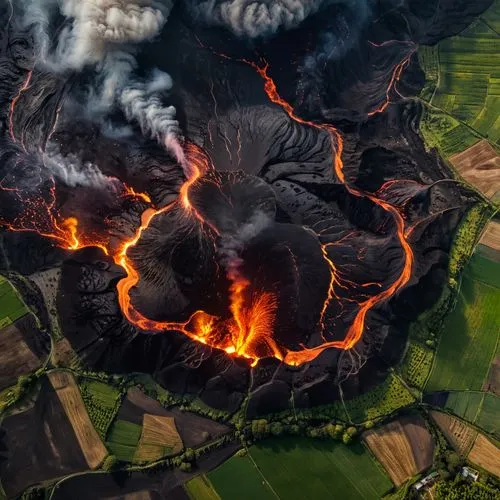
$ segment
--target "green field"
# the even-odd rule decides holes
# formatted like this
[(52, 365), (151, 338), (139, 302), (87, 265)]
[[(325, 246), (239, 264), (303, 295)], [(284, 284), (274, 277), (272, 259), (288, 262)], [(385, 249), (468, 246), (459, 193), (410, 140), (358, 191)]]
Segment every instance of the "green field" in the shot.
[(494, 435), (498, 439), (500, 439), (500, 397), (486, 392), (479, 415), (476, 421), (477, 425), (486, 431)]
[(137, 445), (141, 436), (142, 426), (122, 420), (117, 420), (111, 427), (106, 444), (111, 454), (115, 455), (120, 460), (129, 462), (133, 461)]
[(366, 393), (353, 399), (345, 401), (345, 408), (353, 423), (362, 423), (368, 420), (372, 420), (382, 416), (387, 415), (402, 407), (410, 405), (414, 402), (414, 398), (397, 376), (390, 374), (385, 381)]
[(122, 394), (119, 390), (112, 386), (95, 380), (83, 378), (79, 384), (81, 393), (91, 420), (100, 437), (105, 440), (108, 429), (120, 407)]
[(273, 498), (294, 499), (315, 498), (364, 499), (378, 499), (392, 487), (391, 482), (363, 445), (359, 442), (348, 446), (331, 441), (320, 441), (289, 437), (269, 440), (250, 448), (248, 457), (234, 457), (208, 475), (217, 492), (223, 500), (240, 499)]
[(484, 393), (480, 392), (459, 391), (450, 393), (446, 402), (445, 408), (450, 410), (458, 416), (472, 423), (475, 423), (482, 406), (484, 397)]
[(210, 481), (206, 476), (207, 475), (202, 474), (189, 481), (185, 485), (185, 489), (189, 497), (193, 500), (218, 500), (220, 497), (214, 489)]
[(411, 386), (419, 389), (423, 389), (428, 375), (430, 371), (434, 354), (432, 350), (416, 342), (411, 342), (402, 365), (402, 375), (406, 382)]
[(490, 265), (482, 255), (476, 254), (473, 260), (466, 266), (460, 289), (457, 305), (445, 322), (430, 378), (426, 386), (426, 392), (432, 392), (442, 390), (481, 390), (484, 381), (488, 373), (490, 364), (495, 351), (500, 331), (500, 289), (480, 280), (484, 280), (491, 283), (495, 280), (494, 273), (490, 272), (488, 277), (486, 271)]
[(26, 314), (28, 310), (23, 302), (9, 282), (2, 277), (2, 281), (0, 283), (0, 328), (7, 326)]
[(439, 148), (446, 157), (466, 149), (481, 138), (486, 138), (494, 145), (500, 145), (500, 37), (497, 29), (500, 0), (496, 0), (492, 7), (458, 36), (447, 38), (435, 46), (421, 48), (419, 52), (421, 66), (426, 73), (427, 81), (420, 98), (429, 104), (422, 121), (422, 131), (428, 144)]

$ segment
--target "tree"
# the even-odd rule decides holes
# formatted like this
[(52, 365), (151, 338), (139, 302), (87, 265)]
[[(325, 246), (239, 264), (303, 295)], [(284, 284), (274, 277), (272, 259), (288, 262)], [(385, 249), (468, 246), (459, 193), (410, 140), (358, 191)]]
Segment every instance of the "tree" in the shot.
[(374, 427), (374, 422), (371, 420), (367, 420), (369, 421), (366, 421), (364, 425), (365, 429), (370, 429)]
[(118, 460), (116, 456), (112, 455), (108, 455), (104, 460), (104, 461), (102, 465), (102, 469), (106, 471), (110, 471), (114, 469), (118, 464)]
[(283, 424), (282, 426), (281, 422), (272, 422), (270, 426), (270, 431), (274, 436), (278, 436), (282, 435), (283, 431)]
[(343, 433), (342, 439), (344, 444), (348, 444), (352, 441), (352, 437), (346, 432)]
[(181, 462), (180, 466), (180, 470), (184, 472), (189, 472), (192, 470), (192, 466), (191, 463), (187, 462)]
[(451, 472), (455, 472), (458, 468), (461, 465), (462, 461), (460, 457), (456, 452), (450, 451), (448, 453), (447, 451), (445, 458), (448, 466), (448, 470)]
[(187, 448), (185, 451), (183, 458), (186, 462), (192, 462), (195, 460), (196, 456), (194, 450), (191, 448)]
[(258, 439), (258, 438), (262, 438), (267, 436), (269, 433), (269, 425), (266, 419), (258, 419), (256, 420), (252, 420), (251, 426), (251, 430), (254, 437)]
[(244, 448), (240, 450), (235, 454), (239, 457), (245, 457), (247, 454), (247, 450)]
[(353, 437), (357, 434), (357, 430), (356, 427), (350, 426), (352, 427), (348, 427), (347, 431), (346, 431), (348, 435), (352, 438)]

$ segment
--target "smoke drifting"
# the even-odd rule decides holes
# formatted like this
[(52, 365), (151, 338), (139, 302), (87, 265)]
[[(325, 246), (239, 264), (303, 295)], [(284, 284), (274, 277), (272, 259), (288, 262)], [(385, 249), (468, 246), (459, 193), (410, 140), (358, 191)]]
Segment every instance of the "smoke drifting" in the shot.
[(191, 10), (196, 17), (211, 25), (226, 27), (238, 36), (252, 38), (271, 36), (281, 29), (290, 29), (296, 27), (309, 16), (319, 10), (323, 5), (332, 3), (332, 0), (263, 0), (259, 1), (249, 0), (207, 0), (199, 2), (195, 0), (190, 0)]
[(104, 175), (97, 165), (89, 162), (82, 163), (78, 156), (73, 154), (63, 156), (55, 146), (50, 146), (43, 155), (43, 162), (46, 168), (48, 168), (52, 175), (67, 186), (72, 187), (83, 186), (101, 188), (110, 187), (114, 186), (117, 180), (108, 176)]
[[(37, 63), (54, 72), (81, 71), (87, 68), (96, 70), (97, 76), (88, 90), (85, 105), (87, 117), (96, 121), (109, 131), (107, 116), (116, 105), (121, 108), (129, 121), (137, 121), (143, 133), (151, 136), (167, 147), (179, 162), (183, 162), (182, 148), (179, 143), (180, 129), (175, 117), (175, 107), (163, 105), (162, 95), (173, 86), (169, 75), (155, 71), (149, 80), (142, 81), (135, 74), (137, 63), (135, 56), (137, 44), (150, 40), (160, 33), (166, 22), (172, 7), (172, 1), (139, 0), (134, 2), (127, 0), (63, 0), (59, 3), (54, 0), (22, 0), (24, 26), (33, 28), (38, 50)], [(49, 34), (52, 20), (58, 14), (66, 18), (53, 50)]]

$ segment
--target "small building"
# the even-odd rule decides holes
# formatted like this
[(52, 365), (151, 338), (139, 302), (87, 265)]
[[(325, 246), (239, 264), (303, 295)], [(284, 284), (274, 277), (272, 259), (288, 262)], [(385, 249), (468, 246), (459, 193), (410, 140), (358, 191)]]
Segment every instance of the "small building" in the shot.
[(466, 479), (474, 481), (477, 481), (479, 477), (479, 472), (476, 470), (468, 466), (464, 466), (461, 470), (460, 474)]
[(415, 483), (414, 487), (416, 491), (420, 491), (424, 488), (431, 485), (437, 480), (439, 476), (438, 471), (437, 473), (436, 471), (431, 473), (416, 483)]

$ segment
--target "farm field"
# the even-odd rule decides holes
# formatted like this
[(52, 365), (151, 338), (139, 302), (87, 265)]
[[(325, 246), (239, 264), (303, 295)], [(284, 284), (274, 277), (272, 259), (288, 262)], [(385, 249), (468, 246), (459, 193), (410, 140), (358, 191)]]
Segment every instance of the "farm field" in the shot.
[(141, 435), (142, 430), (141, 426), (133, 423), (121, 420), (116, 420), (111, 427), (108, 436), (106, 443), (109, 449), (111, 454), (115, 455), (118, 459), (123, 461), (132, 462), (134, 459), (136, 451)]
[(315, 441), (304, 438), (288, 438), (272, 439), (249, 448), (249, 457), (234, 457), (214, 471), (207, 475), (222, 499), (241, 498), (239, 499), (272, 498), (300, 499), (307, 498), (330, 498), (333, 491), (341, 499), (370, 499), (379, 498), (391, 488), (391, 482), (365, 447), (360, 442), (347, 446), (329, 441)]
[(402, 365), (402, 376), (409, 385), (419, 389), (423, 389), (428, 375), (432, 366), (432, 363), (434, 352), (430, 349), (417, 342), (413, 342), (409, 345), (408, 350)]
[(27, 410), (5, 417), (2, 422), (2, 456), (9, 459), (0, 461), (0, 474), (2, 485), (8, 498), (15, 498), (30, 485), (89, 469), (86, 458), (83, 453), (73, 427), (59, 398), (47, 377), (43, 377), (41, 383), (41, 390), (33, 406)]
[(374, 430), (365, 431), (363, 438), (372, 452), (385, 468), (395, 485), (399, 486), (416, 474), (423, 471), (432, 465), (434, 446), (433, 440), (423, 420), (419, 417), (403, 417)]
[(481, 250), (476, 250), (469, 262), (465, 271), (465, 273), (473, 279), (494, 287), (500, 288), (500, 264), (490, 258)]
[(451, 392), (448, 397), (444, 408), (451, 410), (456, 415), (467, 421), (474, 423), (478, 416), (482, 406), (484, 398), (484, 393), (480, 392), (459, 391), (455, 392)]
[(468, 459), (496, 476), (500, 477), (500, 449), (483, 435), (479, 434), (476, 439), (472, 448), (468, 456)]
[(96, 468), (108, 454), (107, 450), (93, 426), (87, 412), (78, 387), (71, 373), (62, 371), (57, 371), (48, 373), (48, 377), (56, 393), (73, 428), (80, 446), (90, 468)]
[[(500, 307), (500, 288), (484, 283), (478, 279), (490, 280), (483, 271), (478, 269), (480, 261), (476, 259), (465, 268), (457, 303), (455, 308), (446, 319), (430, 376), (425, 388), (426, 392), (432, 392), (442, 390), (481, 390), (488, 373), (490, 365), (495, 351), (500, 330), (500, 318), (498, 314)], [(483, 268), (488, 264), (482, 263)]]
[(143, 420), (142, 432), (135, 456), (135, 461), (153, 461), (161, 458), (166, 455), (171, 455), (179, 453), (183, 448), (183, 443), (177, 431), (174, 418), (168, 417), (145, 414)]
[[(275, 500), (276, 496), (273, 492), (270, 485), (265, 477), (262, 473), (248, 456), (242, 457), (234, 456), (213, 471), (209, 472), (207, 476), (219, 497), (223, 500), (230, 500), (236, 498), (243, 500), (251, 500), (255, 499), (270, 500)], [(206, 497), (196, 497), (196, 500), (201, 499)]]
[(159, 402), (148, 396), (137, 387), (133, 387), (128, 390), (122, 403), (116, 418), (128, 422), (142, 426), (145, 415), (167, 417), (175, 419), (175, 427), (185, 447), (196, 447), (204, 443), (209, 439), (214, 439), (229, 432), (230, 428), (227, 426), (187, 411), (181, 411), (175, 408), (166, 409), (159, 404)]
[(500, 421), (499, 417), (500, 413), (500, 397), (493, 394), (486, 393), (482, 405), (481, 410), (475, 423), (484, 430), (494, 435), (498, 439), (500, 439)]
[(446, 157), (463, 151), (484, 137), (493, 145), (499, 144), (500, 138), (500, 38), (495, 27), (497, 23), (496, 12), (499, 4), (498, 0), (483, 15), (458, 35), (444, 40), (434, 47), (424, 47), (420, 52), (421, 63), (428, 79), (428, 83), (421, 94), (421, 98), (428, 103), (428, 108), (422, 124), (422, 130), (429, 145), (438, 147)]
[(471, 448), (478, 434), (478, 432), (473, 428), (460, 420), (445, 413), (436, 411), (430, 411), (431, 416), (443, 433), (448, 441), (459, 454), (466, 456)]
[(120, 407), (122, 394), (117, 388), (99, 381), (85, 378), (79, 382), (81, 394), (93, 425), (100, 436), (105, 441), (108, 429)]
[(21, 318), (6, 327), (0, 329), (0, 391), (15, 384), (20, 375), (26, 375), (38, 369), (46, 358), (48, 354), (50, 341), (48, 335), (40, 332), (36, 325), (34, 316), (30, 314), (26, 314)]
[(356, 398), (345, 401), (345, 408), (353, 422), (359, 423), (376, 418), (380, 416), (389, 414), (399, 408), (409, 405), (415, 401), (413, 397), (397, 376), (391, 374), (380, 384), (370, 391)]
[(2, 277), (2, 282), (0, 282), (0, 328), (7, 326), (19, 319), (29, 311), (10, 283)]
[(480, 244), (486, 246), (495, 251), (498, 256), (498, 260), (500, 260), (500, 222), (496, 221), (491, 221), (488, 225), (480, 240)]
[(189, 481), (185, 485), (185, 489), (189, 497), (193, 500), (218, 500), (221, 498), (214, 489), (211, 483), (205, 474), (196, 477)]
[(468, 182), (473, 185), (488, 198), (491, 200), (500, 189), (500, 157), (487, 140), (483, 140), (462, 152), (451, 156), (449, 160), (457, 172)]

